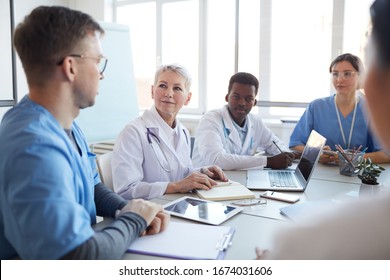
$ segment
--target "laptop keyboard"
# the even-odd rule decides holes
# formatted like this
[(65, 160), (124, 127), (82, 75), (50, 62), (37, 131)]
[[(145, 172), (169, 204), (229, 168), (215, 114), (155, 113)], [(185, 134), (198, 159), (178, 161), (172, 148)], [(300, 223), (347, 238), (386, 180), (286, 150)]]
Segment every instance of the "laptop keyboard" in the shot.
[(271, 171), (273, 172), (269, 172), (270, 184), (274, 187), (287, 187), (296, 188), (297, 186), (295, 181), (293, 177), (294, 175), (294, 173), (293, 172), (285, 171)]

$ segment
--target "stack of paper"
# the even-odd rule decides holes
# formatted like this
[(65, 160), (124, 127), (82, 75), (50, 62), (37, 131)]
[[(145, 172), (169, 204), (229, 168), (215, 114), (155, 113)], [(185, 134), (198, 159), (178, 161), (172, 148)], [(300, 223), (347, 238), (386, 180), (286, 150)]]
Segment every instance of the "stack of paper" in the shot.
[(195, 193), (201, 198), (214, 201), (233, 200), (242, 199), (246, 199), (255, 198), (255, 194), (246, 187), (238, 182), (232, 181), (226, 182), (221, 182), (209, 190), (195, 190)]

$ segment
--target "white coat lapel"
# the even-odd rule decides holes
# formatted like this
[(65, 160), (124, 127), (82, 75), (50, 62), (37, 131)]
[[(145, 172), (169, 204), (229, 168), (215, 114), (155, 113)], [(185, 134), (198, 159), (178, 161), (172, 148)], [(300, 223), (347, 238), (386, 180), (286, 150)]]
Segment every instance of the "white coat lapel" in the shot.
[(250, 118), (248, 116), (246, 119), (248, 132), (247, 130), (247, 135), (244, 142), (241, 153), (243, 155), (254, 155), (256, 150), (254, 147), (254, 141), (253, 137), (255, 134), (253, 130), (254, 130), (253, 123), (252, 123)]
[(177, 164), (183, 167), (187, 167), (188, 163), (187, 157), (189, 159), (190, 157), (188, 146), (186, 146), (187, 142), (185, 137), (186, 137), (183, 131), (183, 127), (180, 122), (177, 121), (178, 131), (180, 132), (177, 150), (179, 152), (176, 152), (174, 147), (169, 143), (163, 131), (160, 132), (159, 126), (166, 125), (162, 119), (160, 125), (159, 123), (158, 116), (154, 116), (154, 114), (158, 114), (153, 108), (149, 111), (145, 111), (143, 115), (144, 122), (146, 127), (150, 129), (156, 135), (160, 141), (161, 148), (165, 151), (166, 156), (173, 166)]
[(233, 124), (233, 121), (228, 111), (227, 105), (226, 107), (225, 105), (223, 112), (223, 118), (225, 138), (227, 135), (227, 147), (230, 151), (231, 152), (236, 154), (240, 154), (241, 150), (241, 140), (238, 133)]

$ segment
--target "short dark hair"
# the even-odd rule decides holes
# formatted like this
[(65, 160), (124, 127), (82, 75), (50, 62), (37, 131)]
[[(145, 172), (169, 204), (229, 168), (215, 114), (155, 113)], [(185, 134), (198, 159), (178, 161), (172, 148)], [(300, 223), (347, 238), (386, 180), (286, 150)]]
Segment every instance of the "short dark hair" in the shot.
[(60, 6), (41, 6), (36, 8), (16, 27), (13, 38), (13, 43), (20, 58), (29, 84), (42, 84), (50, 77), (59, 61), (73, 52), (80, 44), (85, 37), (92, 32), (98, 32), (103, 36), (104, 30), (92, 17), (85, 13)]
[(358, 56), (349, 53), (345, 53), (345, 54), (340, 55), (334, 59), (331, 63), (329, 68), (329, 72), (331, 73), (333, 68), (337, 63), (345, 61), (349, 62), (353, 67), (359, 74), (364, 75), (364, 68), (363, 64), (361, 60)]
[(255, 88), (255, 95), (257, 95), (259, 86), (259, 82), (257, 78), (253, 75), (249, 73), (243, 72), (238, 72), (232, 76), (229, 81), (228, 91), (228, 95), (232, 89), (233, 83), (237, 83), (249, 85), (253, 85)]
[(377, 60), (380, 66), (385, 67), (390, 67), (390, 19), (390, 0), (377, 0), (370, 6), (370, 12), (372, 24), (372, 36), (374, 40), (375, 48), (378, 56)]

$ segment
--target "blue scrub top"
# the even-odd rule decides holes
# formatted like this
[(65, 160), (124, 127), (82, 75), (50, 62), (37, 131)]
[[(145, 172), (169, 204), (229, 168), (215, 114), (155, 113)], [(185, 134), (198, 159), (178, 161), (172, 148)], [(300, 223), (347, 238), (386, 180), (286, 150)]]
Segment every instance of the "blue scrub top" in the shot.
[[(339, 144), (344, 148), (342, 149), (347, 149), (341, 133), (334, 102), (334, 95), (317, 99), (310, 103), (291, 134), (290, 139), (289, 147), (293, 147), (299, 145), (305, 145), (311, 130), (315, 130), (325, 137), (327, 140), (326, 144), (329, 145), (332, 150), (336, 150), (334, 145)], [(356, 116), (350, 146), (351, 149), (355, 148), (355, 149), (362, 145), (362, 149), (367, 148), (366, 152), (371, 152), (378, 151), (382, 149), (370, 130), (364, 110), (365, 106), (365, 99), (361, 96), (359, 96), (359, 101), (356, 110)], [(340, 113), (340, 118), (346, 140), (348, 143), (353, 116), (353, 110), (346, 118)]]
[(57, 121), (46, 109), (32, 101), (26, 96), (12, 109), (5, 114), (0, 127), (0, 237), (1, 259), (19, 256), (24, 259), (57, 259), (86, 241), (95, 234), (91, 226), (96, 222), (96, 210), (94, 200), (94, 186), (100, 182), (94, 154), (89, 153), (89, 148), (79, 127), (74, 123), (72, 127), (73, 134), (81, 152), (81, 157), (64, 130)]

